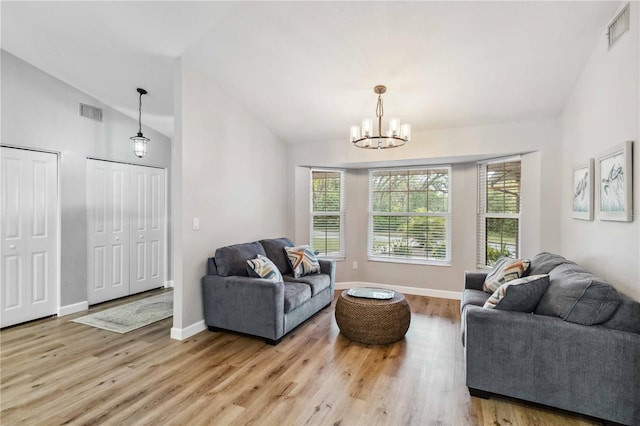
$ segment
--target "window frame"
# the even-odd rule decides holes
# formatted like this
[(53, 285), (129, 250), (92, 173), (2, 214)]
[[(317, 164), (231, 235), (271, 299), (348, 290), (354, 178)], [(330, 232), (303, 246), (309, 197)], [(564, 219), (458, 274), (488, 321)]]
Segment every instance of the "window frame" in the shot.
[[(451, 224), (452, 220), (452, 168), (451, 164), (445, 164), (441, 165), (423, 165), (404, 167), (390, 167), (369, 169), (368, 178), (368, 217), (367, 240), (367, 257), (369, 261), (436, 266), (450, 266), (451, 262), (452, 228)], [(373, 174), (379, 172), (437, 170), (443, 169), (447, 170), (447, 212), (422, 213), (408, 212), (373, 212)], [(441, 260), (435, 259), (422, 259), (402, 257), (386, 256), (381, 256), (373, 254), (373, 216), (423, 217), (446, 217), (446, 222), (445, 239), (446, 243), (445, 258)]]
[[(518, 230), (516, 250), (516, 258), (520, 256), (521, 252), (522, 238), (522, 222), (521, 218), (522, 212), (522, 159), (520, 154), (514, 156), (504, 157), (480, 161), (477, 162), (477, 214), (476, 227), (477, 231), (476, 266), (479, 269), (491, 269), (494, 267), (486, 264), (487, 241), (486, 234), (486, 219), (518, 219)], [(510, 162), (520, 162), (519, 198), (520, 204), (518, 207), (518, 213), (491, 213), (487, 212), (487, 187), (486, 170), (487, 166), (495, 164), (509, 163)], [(480, 170), (484, 167), (484, 171)]]
[[(338, 254), (317, 253), (317, 257), (329, 259), (344, 260), (346, 257), (345, 231), (346, 217), (345, 205), (346, 169), (323, 168), (311, 167), (309, 170), (309, 229), (309, 244), (313, 250), (314, 232), (314, 218), (321, 216), (339, 216), (340, 220), (340, 227), (339, 232), (340, 246)], [(340, 211), (329, 211), (315, 212), (313, 202), (314, 197), (313, 176), (314, 172), (340, 173)]]

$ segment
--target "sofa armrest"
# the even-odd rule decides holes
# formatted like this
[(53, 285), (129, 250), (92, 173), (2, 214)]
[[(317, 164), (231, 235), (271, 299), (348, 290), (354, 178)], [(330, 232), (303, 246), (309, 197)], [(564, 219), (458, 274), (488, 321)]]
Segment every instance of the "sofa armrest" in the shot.
[(238, 276), (229, 276), (207, 275), (202, 280), (203, 300), (206, 325), (251, 334), (275, 340), (280, 338), (284, 331), (284, 283), (258, 278)]
[(335, 286), (336, 264), (336, 259), (318, 259), (321, 269), (321, 273), (329, 275), (330, 279), (331, 293), (333, 293)]
[(626, 424), (638, 424), (640, 419), (640, 335), (596, 326), (587, 326), (566, 322), (559, 318), (527, 313), (486, 309), (476, 306), (468, 306), (464, 312), (466, 381), (468, 387), (534, 402)]
[(464, 276), (465, 284), (464, 288), (466, 289), (483, 290), (483, 284), (488, 273), (480, 272), (465, 271)]

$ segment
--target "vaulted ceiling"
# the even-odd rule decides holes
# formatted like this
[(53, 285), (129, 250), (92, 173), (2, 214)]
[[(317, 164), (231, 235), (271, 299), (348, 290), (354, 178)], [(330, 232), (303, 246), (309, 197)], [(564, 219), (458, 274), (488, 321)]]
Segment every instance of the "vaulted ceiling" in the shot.
[(170, 137), (173, 132), (173, 76), (176, 59), (188, 52), (190, 60), (284, 141), (294, 143), (348, 137), (349, 126), (375, 114), (375, 84), (386, 84), (385, 117), (397, 117), (412, 124), (414, 131), (513, 121), (559, 114), (599, 37), (605, 37), (606, 26), (621, 3), (615, 2), (253, 2), (55, 2), (0, 2), (2, 48), (124, 113), (137, 118), (137, 86), (149, 90), (143, 109), (143, 122)]

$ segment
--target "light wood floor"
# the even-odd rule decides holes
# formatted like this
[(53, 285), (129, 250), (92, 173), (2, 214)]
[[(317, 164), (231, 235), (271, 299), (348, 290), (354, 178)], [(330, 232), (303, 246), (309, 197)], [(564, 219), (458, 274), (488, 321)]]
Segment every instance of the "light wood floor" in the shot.
[[(0, 331), (1, 356), (0, 421), (2, 425), (110, 424), (189, 425), (211, 424), (310, 425), (578, 425), (594, 424), (585, 419), (500, 399), (483, 400), (469, 397), (464, 381), (464, 372), (457, 301), (407, 295), (412, 311), (411, 326), (404, 340), (391, 345), (369, 347), (352, 342), (340, 334), (334, 319), (334, 304), (296, 330), (275, 347), (254, 338), (228, 333), (203, 332), (183, 342), (170, 339), (171, 318), (124, 335), (104, 331), (68, 321), (83, 314), (42, 320)], [(90, 310), (95, 311), (140, 298), (135, 297), (101, 305)]]

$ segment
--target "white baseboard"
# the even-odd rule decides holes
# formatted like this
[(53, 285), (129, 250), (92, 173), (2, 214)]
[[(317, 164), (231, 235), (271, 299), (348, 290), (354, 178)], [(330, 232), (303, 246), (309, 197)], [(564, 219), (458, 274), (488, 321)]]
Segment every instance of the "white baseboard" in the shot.
[(57, 314), (59, 317), (68, 315), (83, 311), (88, 310), (89, 306), (88, 301), (84, 301), (77, 303), (73, 304), (59, 307), (58, 308)]
[(174, 327), (171, 329), (171, 333), (170, 335), (172, 339), (179, 340), (181, 341), (193, 336), (207, 329), (204, 319), (182, 329)]
[(434, 289), (401, 286), (377, 283), (361, 282), (338, 282), (334, 285), (336, 290), (340, 290), (358, 287), (375, 287), (388, 289), (400, 292), (400, 293), (448, 299), (461, 300), (462, 296), (462, 292), (449, 291)]
[(164, 287), (167, 288), (173, 288), (174, 286), (174, 282), (173, 280), (169, 280), (165, 282)]

